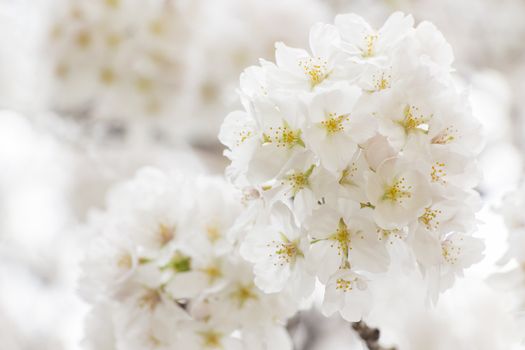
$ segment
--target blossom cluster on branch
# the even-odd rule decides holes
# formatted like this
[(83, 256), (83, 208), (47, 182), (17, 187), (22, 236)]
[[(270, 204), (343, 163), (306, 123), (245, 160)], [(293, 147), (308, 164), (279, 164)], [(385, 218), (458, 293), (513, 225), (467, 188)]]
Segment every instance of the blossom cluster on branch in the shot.
[(135, 178), (119, 185), (109, 194), (106, 210), (94, 214), (87, 228), (97, 235), (82, 266), (83, 276), (80, 286), (82, 295), (93, 307), (86, 323), (86, 339), (84, 345), (86, 349), (183, 349), (187, 350), (218, 349), (291, 349), (291, 342), (284, 326), (286, 320), (296, 312), (291, 294), (265, 294), (254, 285), (251, 267), (239, 256), (237, 243), (230, 238), (233, 225), (241, 211), (240, 199), (235, 190), (220, 178), (200, 177), (193, 179), (177, 174), (167, 174), (153, 168), (147, 168), (140, 171)]
[(372, 308), (374, 281), (388, 270), (390, 263), (401, 251), (408, 252), (428, 281), (430, 295), (434, 300), (439, 292), (451, 286), (456, 276), (461, 275), (464, 269), (480, 259), (483, 245), (472, 233), (476, 226), (475, 215), (479, 205), (479, 196), (474, 189), (478, 180), (476, 157), (481, 148), (480, 127), (472, 115), (466, 93), (454, 84), (452, 49), (432, 23), (423, 22), (415, 27), (413, 18), (398, 12), (391, 15), (380, 29), (374, 29), (358, 15), (350, 14), (336, 16), (335, 24), (316, 24), (310, 31), (310, 51), (276, 44), (275, 63), (261, 60), (260, 65), (247, 68), (241, 77), (239, 92), (244, 109), (227, 115), (218, 138), (228, 148), (225, 154), (232, 162), (227, 171), (228, 178), (252, 199), (244, 221), (245, 229), (239, 238), (241, 255), (253, 264), (256, 285), (268, 293), (288, 291), (300, 300), (313, 292), (316, 279), (324, 285), (323, 312), (328, 315), (338, 312), (349, 321), (359, 321)]

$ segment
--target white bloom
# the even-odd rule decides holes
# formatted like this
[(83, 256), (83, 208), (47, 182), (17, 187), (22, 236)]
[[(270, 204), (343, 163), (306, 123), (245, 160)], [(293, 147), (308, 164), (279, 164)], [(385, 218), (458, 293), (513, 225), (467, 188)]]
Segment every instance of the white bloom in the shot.
[(321, 161), (326, 169), (333, 172), (343, 170), (353, 157), (357, 149), (357, 145), (370, 137), (374, 132), (374, 123), (372, 119), (361, 116), (354, 116), (352, 112), (355, 104), (361, 94), (361, 90), (354, 86), (339, 85), (327, 91), (314, 96), (308, 107), (310, 127), (305, 131), (305, 140)]
[(388, 264), (388, 255), (383, 243), (379, 241), (376, 228), (366, 213), (359, 212), (367, 210), (348, 206), (342, 206), (335, 210), (325, 205), (315, 212), (311, 222), (307, 223), (308, 231), (312, 239), (310, 252), (307, 256), (309, 263), (315, 268), (318, 278), (324, 283), (339, 269), (350, 267), (360, 270), (375, 272), (385, 271)]
[(386, 229), (399, 228), (418, 218), (423, 212), (423, 208), (432, 202), (428, 188), (428, 183), (422, 174), (415, 170), (410, 169), (403, 160), (395, 159), (390, 159), (382, 163), (377, 170), (377, 172), (368, 172), (367, 192), (370, 202), (374, 207), (374, 217), (378, 225)]
[(354, 14), (350, 14), (338, 15), (335, 20), (336, 25), (341, 34), (343, 50), (348, 53), (355, 59), (366, 59), (384, 56), (391, 50), (395, 48), (399, 41), (412, 32), (414, 21), (412, 16), (406, 16), (400, 12), (396, 12), (390, 16), (382, 27), (377, 31), (372, 28), (364, 19)]
[(275, 57), (277, 69), (270, 68), (270, 87), (273, 88), (274, 84), (277, 89), (285, 88), (293, 90), (297, 90), (308, 91), (325, 85), (331, 81), (326, 78), (331, 77), (337, 77), (345, 73), (341, 69), (340, 61), (343, 57), (337, 48), (340, 39), (339, 34), (334, 26), (320, 23), (313, 26), (310, 32), (310, 46), (312, 54), (308, 53), (307, 50), (291, 48), (280, 42), (276, 44), (276, 50)]
[(254, 264), (255, 282), (263, 291), (271, 293), (280, 291), (285, 288), (298, 297), (310, 295), (313, 289), (315, 280), (305, 269), (305, 252), (309, 247), (309, 243), (296, 225), (292, 215), (287, 207), (281, 205), (271, 212), (268, 224), (259, 223), (253, 230), (248, 233), (241, 247), (241, 253), (244, 258)]
[(251, 165), (248, 169), (248, 180), (255, 182), (264, 182), (270, 180), (282, 172), (287, 170), (287, 163), (296, 156), (305, 152), (305, 145), (303, 140), (302, 129), (304, 122), (304, 117), (300, 111), (298, 104), (287, 101), (258, 101), (254, 103), (254, 119), (257, 121), (259, 128), (258, 132), (259, 142), (253, 153), (251, 161)]
[(358, 274), (353, 272), (349, 269), (343, 268), (333, 275), (327, 283), (322, 309), (323, 312), (327, 317), (338, 311), (344, 319), (350, 322), (356, 322), (362, 319), (362, 317), (368, 313), (372, 305), (372, 296), (368, 288), (366, 279)]
[(480, 239), (476, 238), (460, 233), (453, 233), (444, 237), (440, 242), (442, 263), (438, 269), (439, 278), (438, 283), (440, 291), (450, 287), (454, 281), (455, 275), (463, 275), (463, 270), (478, 262), (482, 259), (483, 255), (484, 246)]

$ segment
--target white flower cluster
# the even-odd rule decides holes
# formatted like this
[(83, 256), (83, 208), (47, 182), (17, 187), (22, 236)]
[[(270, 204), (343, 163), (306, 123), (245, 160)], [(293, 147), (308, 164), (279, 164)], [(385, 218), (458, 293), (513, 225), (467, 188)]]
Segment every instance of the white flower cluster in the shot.
[(75, 0), (58, 0), (56, 12), (51, 20), (48, 49), (52, 54), (49, 61), (53, 67), (54, 83), (52, 97), (54, 106), (72, 113), (92, 114), (104, 118), (141, 117), (145, 115), (169, 115), (177, 105), (175, 100), (170, 101), (167, 97), (180, 90), (185, 83), (184, 73), (188, 44), (187, 31), (196, 6), (184, 1), (144, 1), (140, 3), (133, 0), (97, 0), (88, 2)]
[[(89, 118), (125, 121), (144, 119), (159, 122), (166, 117), (172, 124), (174, 118), (192, 116), (176, 129), (207, 140), (214, 140), (225, 113), (235, 107), (236, 99), (235, 88), (238, 76), (244, 67), (256, 62), (259, 57), (269, 57), (276, 39), (296, 42), (310, 25), (324, 16), (327, 10), (318, 0), (270, 0), (262, 2), (257, 0), (218, 0), (213, 2), (178, 0), (95, 0), (87, 2), (80, 0), (56, 0), (57, 8), (51, 17), (46, 52), (50, 52), (52, 108)], [(268, 25), (270, 19), (276, 18), (288, 24), (286, 33)], [(165, 130), (172, 130), (171, 124)], [(266, 26), (269, 30), (260, 30)]]
[(229, 148), (225, 153), (232, 163), (226, 171), (233, 182), (254, 197), (252, 220), (244, 219), (252, 227), (242, 239), (241, 254), (254, 264), (255, 284), (267, 292), (289, 290), (297, 296), (307, 296), (312, 292), (316, 277), (325, 287), (323, 310), (327, 316), (338, 311), (349, 321), (359, 320), (371, 306), (373, 281), (387, 270), (396, 250), (388, 247), (402, 247), (411, 254), (428, 280), (432, 297), (451, 285), (456, 275), (481, 258), (482, 244), (472, 236), (479, 196), (473, 189), (478, 179), (475, 159), (480, 150), (480, 127), (471, 114), (467, 96), (454, 86), (451, 64), (454, 58), (450, 47), (441, 34), (431, 23), (424, 22), (415, 27), (413, 18), (398, 12), (391, 15), (378, 31), (358, 16), (351, 13), (337, 16), (334, 24), (317, 24), (310, 31), (310, 51), (289, 47), (282, 43), (276, 43), (275, 63), (261, 60), (260, 65), (247, 68), (240, 78), (240, 94), (244, 109), (228, 115), (221, 129), (220, 141)]
[(231, 229), (241, 210), (240, 198), (236, 196), (237, 192), (221, 179), (201, 177), (191, 180), (179, 174), (168, 175), (151, 167), (140, 171), (134, 179), (118, 186), (110, 193), (106, 210), (94, 216), (88, 229), (99, 234), (83, 265), (82, 295), (94, 307), (87, 321), (85, 349), (182, 349), (186, 350), (219, 349), (291, 349), (291, 343), (283, 323), (295, 313), (294, 304), (283, 294), (265, 294), (254, 285), (251, 267), (239, 256), (236, 242), (229, 239)]

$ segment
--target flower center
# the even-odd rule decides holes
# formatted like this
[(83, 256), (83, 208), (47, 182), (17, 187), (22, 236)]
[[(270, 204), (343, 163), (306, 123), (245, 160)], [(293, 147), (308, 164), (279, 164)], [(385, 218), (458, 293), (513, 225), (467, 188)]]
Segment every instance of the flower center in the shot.
[(323, 60), (319, 57), (315, 58), (309, 58), (305, 60), (299, 60), (299, 66), (303, 69), (305, 74), (310, 81), (312, 88), (319, 84), (325, 79), (327, 78), (328, 74), (327, 62)]
[(441, 210), (426, 208), (424, 213), (419, 219), (426, 227), (429, 230), (437, 229), (439, 226), (440, 222), (436, 220), (437, 216), (443, 212)]
[(208, 330), (199, 333), (202, 338), (204, 347), (215, 348), (222, 348), (221, 339), (222, 338), (222, 334), (216, 331), (212, 330)]
[(286, 179), (289, 183), (290, 187), (291, 185), (292, 196), (294, 196), (300, 191), (309, 186), (309, 178), (314, 169), (315, 165), (312, 165), (307, 171), (303, 172), (296, 172), (292, 174), (287, 176)]
[(456, 264), (458, 261), (462, 250), (461, 248), (456, 246), (451, 242), (448, 240), (446, 240), (441, 244), (442, 248), (442, 255), (445, 261), (452, 265)]
[(406, 182), (404, 177), (394, 181), (394, 182), (391, 186), (387, 187), (383, 196), (383, 200), (388, 200), (394, 202), (402, 203), (403, 200), (407, 198), (411, 198), (412, 195), (410, 191), (412, 188), (412, 186), (408, 186), (405, 184)]
[(383, 72), (380, 77), (378, 77), (374, 76), (374, 83), (375, 91), (379, 91), (384, 90), (391, 87), (391, 82), (390, 84), (391, 79), (391, 75), (387, 75)]
[(295, 263), (297, 256), (304, 256), (302, 252), (298, 246), (298, 241), (291, 241), (282, 233), (280, 233), (281, 239), (279, 242), (274, 240), (267, 244), (268, 247), (273, 247), (274, 253), (269, 255), (271, 257), (275, 255), (278, 261), (274, 265), (284, 266), (286, 264), (291, 264)]
[(301, 137), (302, 131), (301, 129), (293, 130), (285, 120), (282, 125), (276, 128), (270, 127), (269, 130), (269, 134), (263, 133), (263, 143), (274, 143), (278, 147), (283, 147), (290, 149), (297, 145), (304, 147), (306, 147)]
[(321, 124), (326, 130), (328, 134), (334, 134), (344, 130), (344, 127), (343, 122), (349, 120), (348, 116), (341, 115), (337, 117), (335, 113), (329, 113), (328, 117), (329, 118), (321, 122)]
[(230, 294), (231, 298), (237, 301), (239, 305), (239, 309), (243, 307), (247, 301), (252, 300), (257, 300), (258, 298), (254, 291), (253, 285), (238, 285), (236, 289)]
[(210, 265), (202, 270), (206, 275), (208, 275), (210, 285), (211, 284), (223, 275), (221, 270), (218, 266), (214, 265)]
[(444, 162), (440, 162), (436, 161), (432, 166), (430, 175), (431, 177), (431, 181), (441, 183), (442, 185), (446, 184), (446, 180), (443, 178), (447, 175), (445, 169), (446, 164)]
[(374, 56), (375, 52), (375, 43), (377, 42), (378, 36), (377, 34), (370, 34), (365, 37), (365, 47), (362, 51), (362, 57), (364, 58), (368, 58)]
[(336, 290), (340, 290), (344, 292), (347, 292), (352, 291), (353, 287), (352, 288), (353, 281), (341, 278), (340, 278), (336, 280)]
[(397, 122), (404, 128), (406, 134), (416, 131), (427, 133), (429, 125), (428, 126), (428, 121), (432, 116), (428, 117), (424, 117), (423, 115), (416, 116), (419, 110), (418, 108), (413, 106), (407, 105), (403, 111), (403, 120)]
[[(352, 250), (352, 245), (351, 243), (352, 239), (352, 235), (356, 235), (361, 233), (359, 231), (352, 233), (349, 229), (343, 218), (339, 218), (338, 227), (335, 233), (334, 233), (328, 238), (331, 240), (336, 244), (337, 244), (338, 254), (340, 256), (343, 258), (342, 262), (342, 266), (346, 266), (348, 257), (349, 250)], [(361, 238), (365, 238), (362, 235)], [(333, 244), (330, 246), (333, 247)]]

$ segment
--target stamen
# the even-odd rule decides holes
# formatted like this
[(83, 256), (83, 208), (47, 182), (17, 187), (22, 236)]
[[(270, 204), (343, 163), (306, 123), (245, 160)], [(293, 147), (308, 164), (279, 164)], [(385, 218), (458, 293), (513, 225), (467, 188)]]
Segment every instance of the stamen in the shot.
[(331, 135), (339, 132), (344, 130), (344, 127), (343, 122), (349, 120), (349, 117), (346, 115), (340, 115), (338, 116), (334, 113), (329, 113), (328, 117), (329, 118), (321, 122), (321, 125), (326, 129), (327, 133)]
[(432, 209), (428, 207), (427, 206), (424, 213), (419, 219), (426, 227), (429, 230), (433, 230), (438, 229), (440, 223), (441, 222), (436, 220), (437, 216), (442, 213), (442, 211), (437, 209)]
[(442, 249), (442, 255), (446, 262), (447, 262), (452, 265), (456, 264), (458, 261), (462, 252), (462, 248), (455, 245), (449, 240), (446, 240), (441, 243)]
[(403, 120), (397, 121), (404, 129), (406, 134), (417, 131), (425, 133), (428, 133), (428, 120), (433, 116), (426, 117), (422, 115), (416, 116), (415, 115), (419, 110), (418, 108), (413, 106), (407, 105), (403, 111)]
[(286, 180), (281, 183), (284, 185), (286, 181), (287, 181), (291, 187), (291, 195), (294, 196), (299, 192), (310, 185), (309, 178), (313, 171), (316, 165), (312, 165), (307, 171), (303, 172), (296, 172), (286, 177)]
[(286, 264), (294, 264), (298, 256), (300, 257), (304, 256), (302, 251), (298, 248), (298, 241), (291, 241), (282, 233), (280, 233), (281, 239), (280, 241), (273, 240), (266, 246), (273, 249), (274, 253), (268, 255), (271, 257), (276, 256), (278, 261), (279, 262), (274, 263), (274, 267), (278, 265), (282, 267)]
[(446, 163), (437, 161), (433, 164), (431, 168), (431, 172), (430, 174), (432, 183), (433, 182), (437, 182), (443, 185), (445, 185), (447, 182), (444, 178), (447, 174), (445, 170)]
[(245, 141), (252, 136), (252, 132), (250, 131), (241, 130), (238, 134), (239, 134), (239, 138), (237, 142), (236, 143), (237, 146), (239, 146)]
[(293, 130), (286, 121), (283, 121), (283, 125), (276, 128), (270, 127), (269, 130), (269, 134), (263, 133), (263, 143), (274, 143), (277, 147), (281, 147), (290, 149), (297, 145), (304, 147), (306, 147), (301, 137), (302, 131), (301, 129)]
[(382, 200), (388, 200), (393, 202), (402, 203), (405, 198), (411, 198), (412, 195), (410, 191), (412, 188), (412, 186), (407, 186), (405, 178), (401, 177), (400, 179), (395, 180), (391, 186), (387, 187), (383, 196)]
[(305, 75), (309, 78), (312, 88), (319, 84), (327, 78), (329, 73), (327, 66), (327, 61), (323, 60), (319, 57), (315, 58), (310, 58), (303, 60), (299, 60), (299, 65), (304, 71)]
[(362, 52), (362, 57), (364, 58), (368, 58), (374, 56), (375, 52), (375, 44), (378, 38), (378, 34), (370, 34), (365, 37), (365, 48)]

